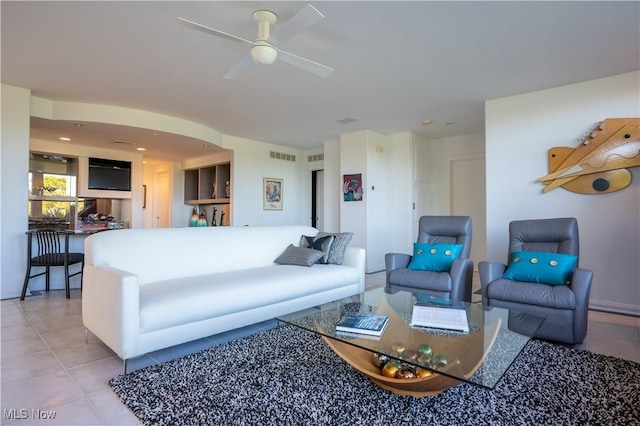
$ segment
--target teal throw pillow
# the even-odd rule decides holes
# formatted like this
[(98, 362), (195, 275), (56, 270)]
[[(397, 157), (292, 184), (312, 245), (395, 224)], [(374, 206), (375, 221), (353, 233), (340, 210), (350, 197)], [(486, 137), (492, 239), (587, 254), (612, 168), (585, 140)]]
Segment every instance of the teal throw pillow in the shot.
[(441, 272), (449, 271), (454, 260), (459, 257), (462, 250), (462, 244), (438, 244), (414, 243), (414, 250), (412, 259), (407, 268), (414, 270)]
[(503, 275), (503, 278), (519, 281), (541, 283), (551, 285), (566, 285), (569, 275), (576, 265), (578, 257), (573, 255), (545, 252), (520, 251), (522, 252), (513, 252), (507, 269)]

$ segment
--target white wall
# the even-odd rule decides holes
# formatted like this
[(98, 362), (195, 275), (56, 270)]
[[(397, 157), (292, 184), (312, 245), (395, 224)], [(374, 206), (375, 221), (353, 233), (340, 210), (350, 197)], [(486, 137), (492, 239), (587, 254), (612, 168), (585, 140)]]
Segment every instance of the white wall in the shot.
[(388, 194), (390, 198), (386, 204), (389, 214), (385, 225), (389, 233), (389, 244), (386, 251), (390, 252), (413, 253), (414, 232), (417, 228), (413, 206), (415, 201), (413, 188), (415, 171), (413, 158), (414, 152), (414, 145), (424, 144), (428, 142), (417, 135), (409, 132), (391, 135), (391, 142), (389, 147), (390, 155), (390, 164), (392, 171), (386, 178), (389, 186)]
[[(222, 140), (225, 147), (234, 151), (233, 173), (233, 226), (281, 225), (302, 224), (310, 225), (310, 177), (307, 173), (305, 152), (291, 148), (225, 135)], [(283, 210), (263, 210), (263, 193), (262, 186), (264, 177), (283, 179)], [(296, 162), (270, 158), (270, 151), (296, 155)]]
[(340, 190), (342, 185), (340, 173), (340, 143), (337, 139), (330, 141), (325, 141), (324, 146), (324, 187), (325, 191), (324, 210), (324, 232), (340, 232), (340, 205), (342, 194)]
[[(485, 162), (485, 138), (484, 133), (470, 134), (438, 139), (429, 140), (428, 160), (426, 162), (430, 168), (430, 209), (429, 214), (440, 215), (462, 214), (471, 216), (473, 232), (471, 258), (476, 269), (479, 262), (486, 259), (486, 221), (485, 216), (486, 210), (484, 202), (485, 196), (484, 182), (467, 181), (460, 179), (457, 190), (460, 194), (454, 194), (453, 182), (453, 163), (464, 163), (470, 160)], [(468, 210), (463, 212), (457, 212), (453, 210), (453, 195), (464, 197), (465, 194), (474, 194), (475, 202), (469, 200), (466, 204)], [(478, 179), (484, 179), (484, 175), (476, 177)]]
[(610, 194), (582, 195), (559, 188), (543, 194), (542, 187), (536, 180), (548, 173), (547, 152), (551, 147), (559, 146), (576, 147), (578, 138), (588, 131), (593, 124), (608, 118), (638, 117), (640, 112), (640, 72), (633, 72), (620, 75), (486, 102), (487, 238), (487, 255), (489, 260), (505, 262), (508, 248), (508, 222), (518, 219), (563, 217), (577, 217), (580, 231), (580, 265), (595, 272), (589, 305), (593, 308), (640, 315), (640, 167), (632, 168), (632, 183), (628, 188)]
[(391, 237), (393, 233), (393, 219), (391, 203), (393, 188), (393, 170), (391, 142), (391, 138), (374, 132), (369, 132), (369, 137), (367, 143), (367, 183), (365, 187), (367, 211), (366, 229), (367, 247), (367, 272), (373, 272), (380, 271), (385, 269), (384, 259), (391, 246)]
[(28, 188), (29, 135), (29, 115), (30, 91), (25, 89), (10, 86), (2, 84), (1, 89), (0, 188), (0, 299), (19, 296), (26, 268), (26, 238), (24, 233), (28, 226), (27, 202)]
[(391, 138), (368, 130), (349, 133), (341, 135), (340, 144), (340, 177), (342, 186), (342, 175), (362, 173), (362, 185), (364, 190), (363, 201), (353, 201), (345, 202), (341, 197), (340, 206), (340, 227), (342, 232), (353, 232), (352, 245), (366, 249), (366, 269), (368, 273), (384, 270), (384, 256), (389, 251), (393, 232), (391, 211), (390, 207), (393, 187), (392, 176), (393, 176), (391, 146)]
[(483, 133), (470, 134), (438, 139), (429, 140), (429, 158), (428, 163), (431, 170), (430, 174), (432, 195), (432, 208), (430, 214), (439, 215), (449, 215), (451, 204), (451, 163), (453, 160), (485, 155), (485, 142)]

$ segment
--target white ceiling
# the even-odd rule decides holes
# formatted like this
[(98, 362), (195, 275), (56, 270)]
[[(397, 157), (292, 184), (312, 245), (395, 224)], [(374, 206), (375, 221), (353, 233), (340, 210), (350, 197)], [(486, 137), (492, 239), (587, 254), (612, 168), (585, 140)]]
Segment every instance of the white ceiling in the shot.
[[(249, 52), (241, 45), (176, 24), (179, 16), (253, 41), (257, 32), (250, 15), (256, 9), (274, 10), (282, 25), (308, 2), (185, 2), (179, 1), (103, 2), (1, 2), (1, 75), (3, 83), (31, 89), (33, 95), (49, 99), (120, 106), (155, 112), (198, 122), (226, 134), (303, 149), (320, 148), (325, 140), (338, 139), (340, 134), (367, 128), (383, 134), (411, 131), (435, 138), (483, 131), (484, 101), (633, 71), (640, 69), (640, 2), (410, 2), (318, 1), (312, 3), (326, 18), (278, 47), (336, 69), (326, 80), (281, 62), (252, 67), (235, 80), (221, 78)], [(79, 143), (131, 150), (138, 145), (146, 146), (149, 156), (179, 160), (205, 154), (201, 141), (129, 128), (116, 128), (87, 123), (82, 127), (34, 119), (33, 137), (57, 139), (64, 128)], [(337, 121), (347, 118), (357, 119), (344, 125)], [(426, 128), (421, 123), (427, 119), (434, 123)], [(114, 144), (112, 140), (123, 140), (130, 144)], [(76, 138), (72, 132), (85, 132)]]

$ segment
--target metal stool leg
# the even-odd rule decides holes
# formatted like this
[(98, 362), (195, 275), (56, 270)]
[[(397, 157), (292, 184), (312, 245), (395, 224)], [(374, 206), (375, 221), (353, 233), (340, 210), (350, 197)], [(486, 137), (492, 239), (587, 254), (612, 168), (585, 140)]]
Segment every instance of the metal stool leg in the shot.
[(31, 268), (30, 263), (27, 267), (27, 271), (25, 277), (21, 294), (20, 300), (23, 301), (25, 298), (26, 293), (28, 285), (28, 280), (29, 282)]
[(66, 298), (69, 299), (70, 299), (70, 284), (69, 269), (69, 265), (65, 265), (65, 280)]
[(50, 288), (50, 267), (48, 266), (46, 266), (46, 284), (45, 288), (46, 292), (49, 292)]

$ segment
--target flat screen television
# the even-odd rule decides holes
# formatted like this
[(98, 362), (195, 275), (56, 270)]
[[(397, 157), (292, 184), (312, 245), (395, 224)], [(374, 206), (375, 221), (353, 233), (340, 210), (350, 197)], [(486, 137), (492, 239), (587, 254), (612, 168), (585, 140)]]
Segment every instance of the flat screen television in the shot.
[(104, 190), (127, 191), (131, 191), (131, 162), (96, 158), (89, 158), (88, 185), (88, 189)]

